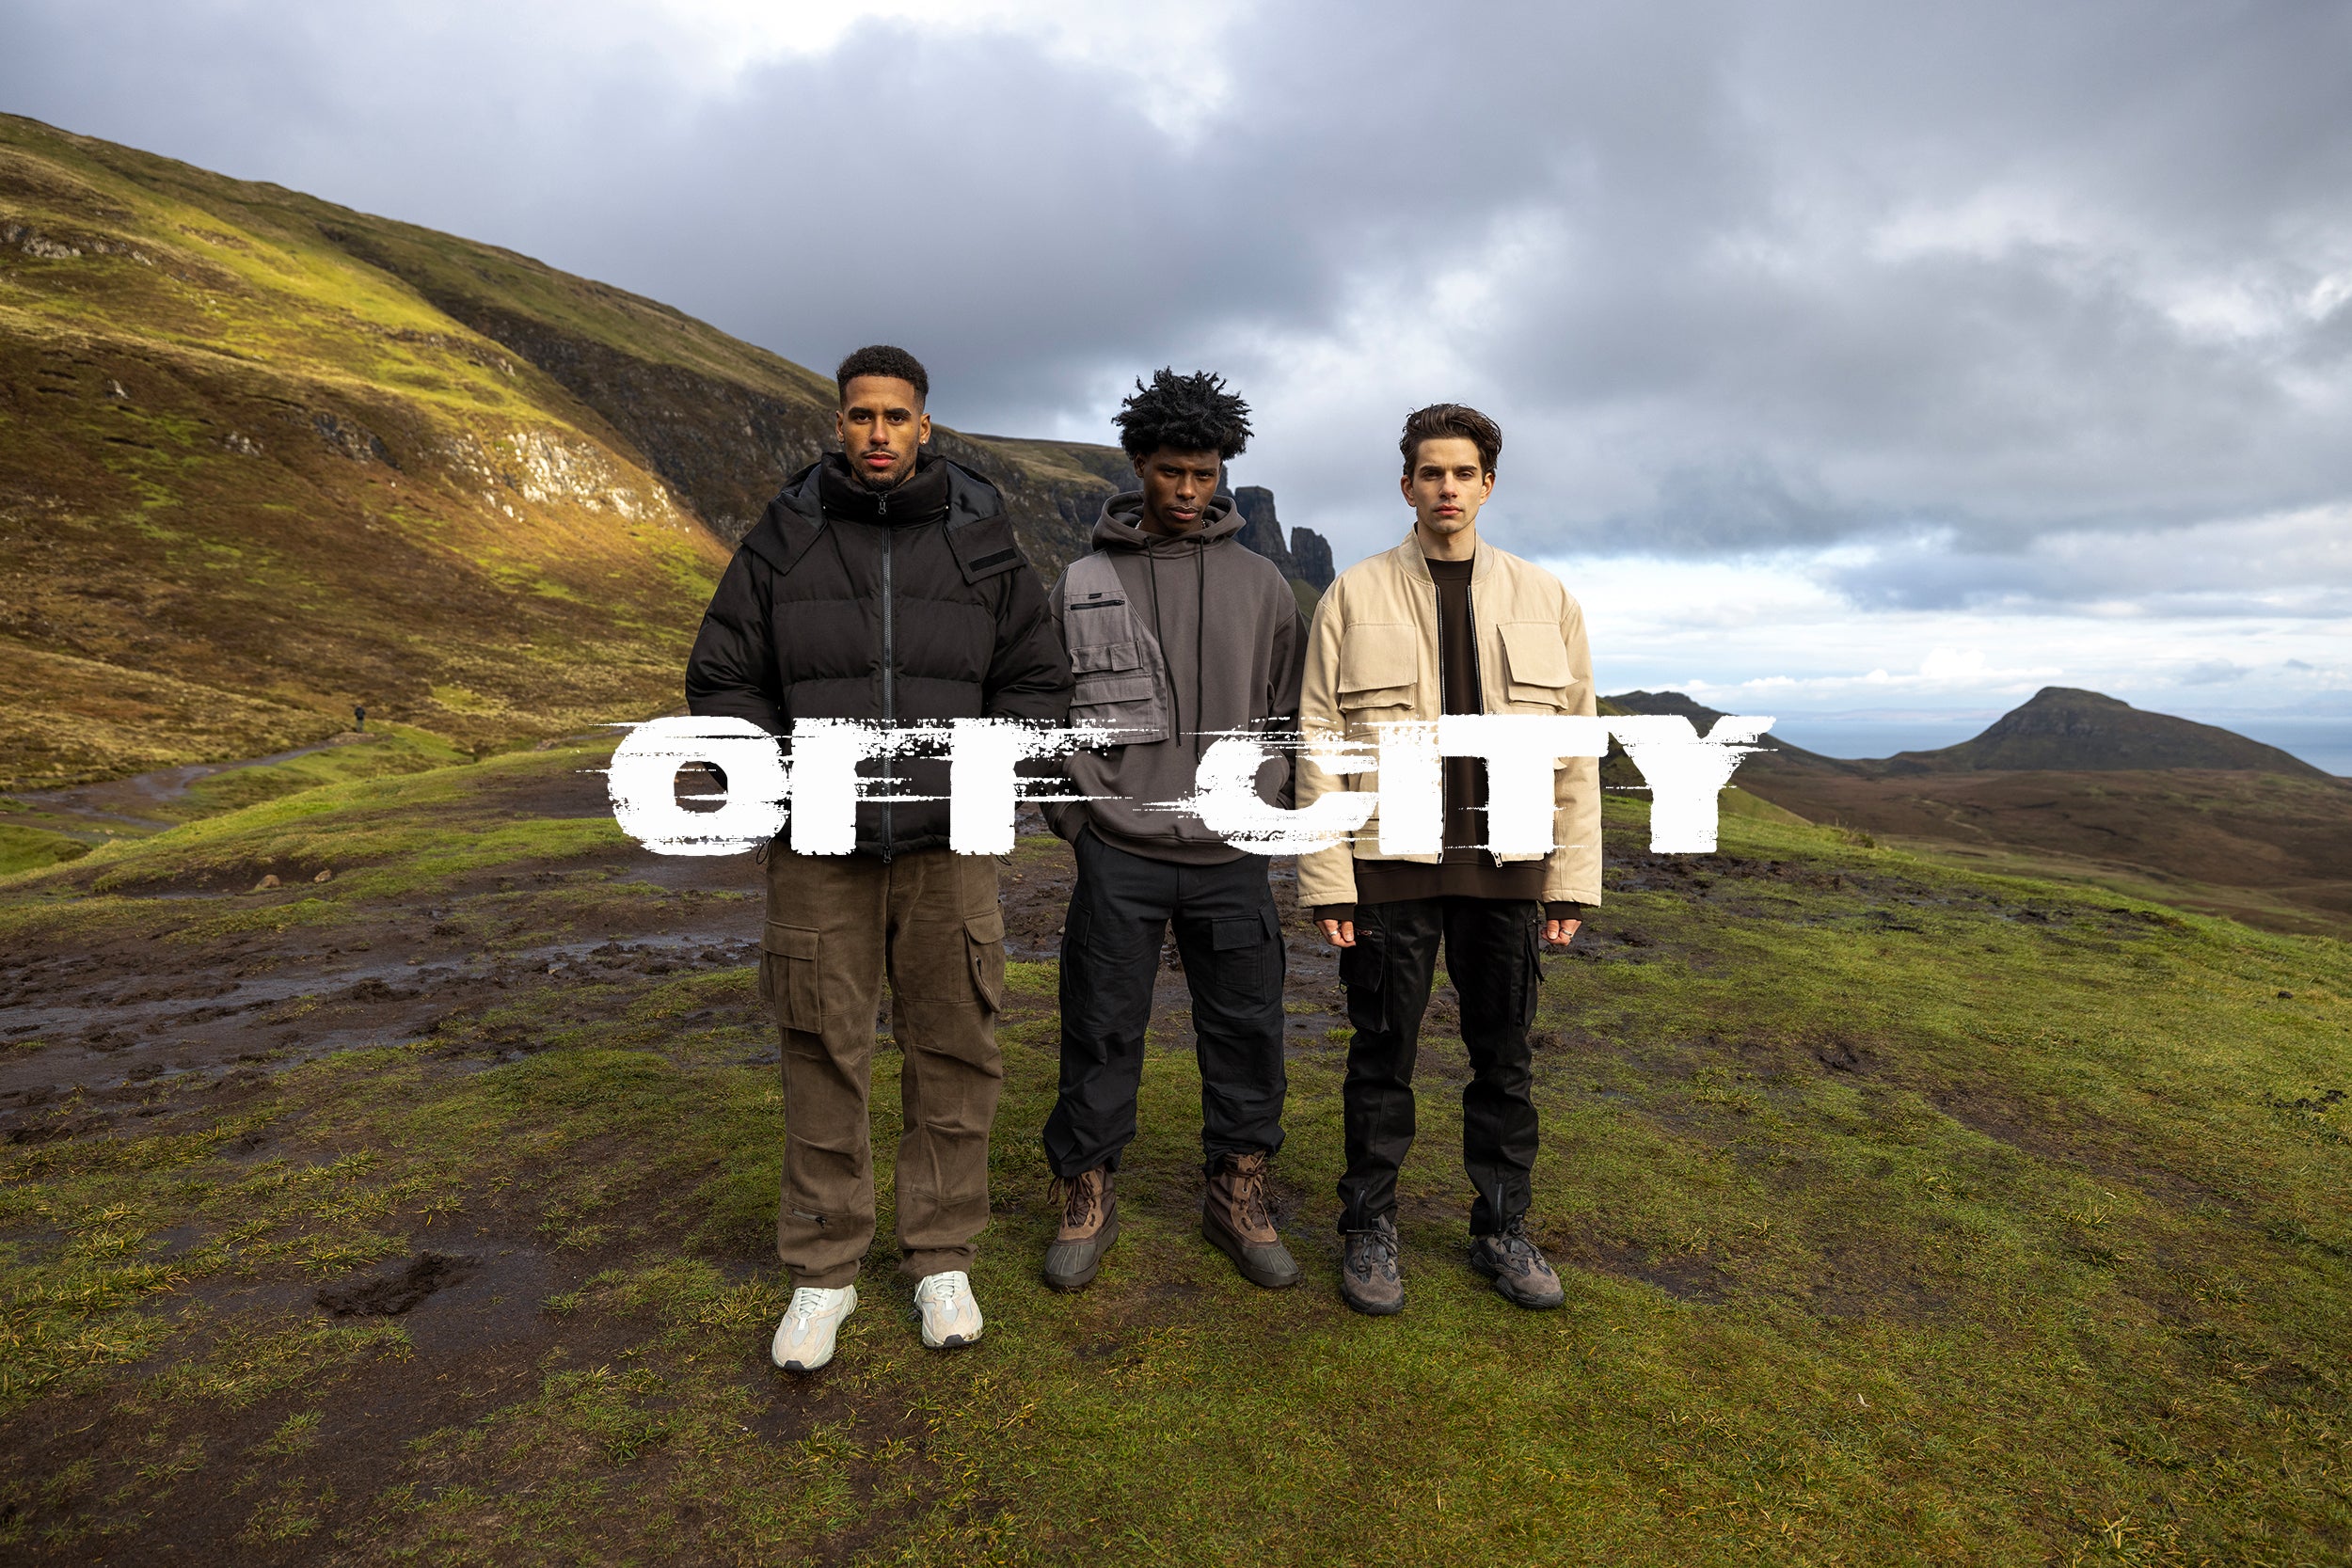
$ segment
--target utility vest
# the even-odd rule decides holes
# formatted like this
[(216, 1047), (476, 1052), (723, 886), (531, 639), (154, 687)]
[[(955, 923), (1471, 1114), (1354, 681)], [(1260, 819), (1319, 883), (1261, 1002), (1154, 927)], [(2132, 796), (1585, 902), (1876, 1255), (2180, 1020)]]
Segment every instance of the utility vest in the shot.
[(1110, 553), (1097, 550), (1072, 562), (1063, 578), (1063, 630), (1074, 682), (1069, 722), (1116, 731), (1117, 739), (1107, 744), (1152, 744), (1172, 738), (1173, 712), (1170, 681), (1164, 653), (1152, 633), (1136, 615)]

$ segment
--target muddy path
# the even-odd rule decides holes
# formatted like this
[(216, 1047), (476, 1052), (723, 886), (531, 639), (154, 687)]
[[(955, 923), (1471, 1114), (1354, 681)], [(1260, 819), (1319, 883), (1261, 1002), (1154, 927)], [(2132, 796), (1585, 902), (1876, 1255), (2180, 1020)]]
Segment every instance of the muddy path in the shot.
[[(762, 874), (753, 856), (656, 856), (623, 839), (599, 851), (522, 868), (505, 864), (440, 881), (409, 896), (340, 896), (334, 922), (200, 935), (207, 926), (266, 924), (273, 912), (338, 894), (334, 866), (288, 865), (282, 877), (258, 861), (209, 874), (135, 883), (115, 895), (148, 917), (15, 942), (0, 972), (0, 1134), (43, 1136), (27, 1116), (73, 1096), (96, 1108), (139, 1101), (152, 1085), (187, 1076), (278, 1069), (341, 1050), (458, 1037), (478, 1015), (584, 987), (609, 988), (756, 966), (764, 900)], [(1001, 876), (1009, 957), (1020, 962), (1057, 959), (1073, 876), (1071, 859), (1033, 811), (1019, 822), (1025, 848)], [(516, 821), (604, 821), (610, 815), (603, 773), (591, 766), (525, 771), (480, 791), (479, 811)], [(1341, 1023), (1334, 957), (1295, 920), (1293, 867), (1283, 861), (1272, 871), (1293, 973), (1293, 1035), (1315, 1039)], [(1189, 1004), (1171, 936), (1156, 991), (1154, 1033), (1180, 1020)]]

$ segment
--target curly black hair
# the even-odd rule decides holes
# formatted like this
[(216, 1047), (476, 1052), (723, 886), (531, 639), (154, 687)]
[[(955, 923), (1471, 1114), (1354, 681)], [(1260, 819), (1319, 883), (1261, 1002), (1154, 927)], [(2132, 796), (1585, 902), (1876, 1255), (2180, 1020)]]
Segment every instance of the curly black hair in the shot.
[(1124, 399), (1116, 419), (1123, 450), (1133, 458), (1142, 458), (1163, 449), (1188, 452), (1213, 451), (1229, 460), (1244, 451), (1250, 432), (1248, 404), (1226, 389), (1223, 378), (1206, 371), (1180, 377), (1168, 367), (1156, 372), (1148, 388), (1138, 379), (1136, 393)]
[(928, 374), (920, 362), (905, 350), (890, 345), (875, 344), (855, 350), (841, 361), (836, 372), (837, 388), (845, 402), (849, 382), (863, 375), (905, 380), (914, 388), (918, 402), (927, 401), (929, 388)]

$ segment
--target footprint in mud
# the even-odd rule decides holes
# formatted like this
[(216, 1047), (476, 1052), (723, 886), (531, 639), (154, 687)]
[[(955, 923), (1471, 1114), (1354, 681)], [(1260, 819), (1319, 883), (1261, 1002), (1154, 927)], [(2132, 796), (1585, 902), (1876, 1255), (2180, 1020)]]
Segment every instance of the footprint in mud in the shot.
[(461, 1283), (475, 1272), (481, 1259), (471, 1256), (427, 1252), (406, 1262), (361, 1278), (319, 1289), (314, 1303), (339, 1315), (402, 1315), (437, 1291)]

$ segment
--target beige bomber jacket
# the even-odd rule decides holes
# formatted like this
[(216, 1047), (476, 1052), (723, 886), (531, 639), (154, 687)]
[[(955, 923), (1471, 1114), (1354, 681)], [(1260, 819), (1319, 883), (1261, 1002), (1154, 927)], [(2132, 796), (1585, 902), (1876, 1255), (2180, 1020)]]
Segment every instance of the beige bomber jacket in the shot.
[[(1409, 533), (1402, 545), (1359, 562), (1338, 577), (1317, 605), (1308, 644), (1300, 714), (1301, 736), (1334, 736), (1370, 744), (1380, 722), (1436, 720), (1442, 712), (1436, 589), (1417, 537)], [(1483, 708), (1485, 712), (1595, 716), (1597, 709), (1581, 607), (1551, 573), (1481, 541), (1473, 557), (1470, 591)], [(1601, 899), (1600, 799), (1597, 758), (1563, 759), (1555, 772), (1554, 844), (1544, 883), (1544, 900), (1598, 904)], [(1299, 858), (1298, 899), (1301, 909), (1356, 901), (1355, 860), (1386, 858), (1435, 863), (1439, 855), (1383, 856), (1377, 846), (1377, 812), (1350, 846), (1343, 844)], [(1303, 809), (1327, 790), (1377, 789), (1377, 772), (1334, 775), (1303, 756), (1296, 776), (1296, 804)]]

